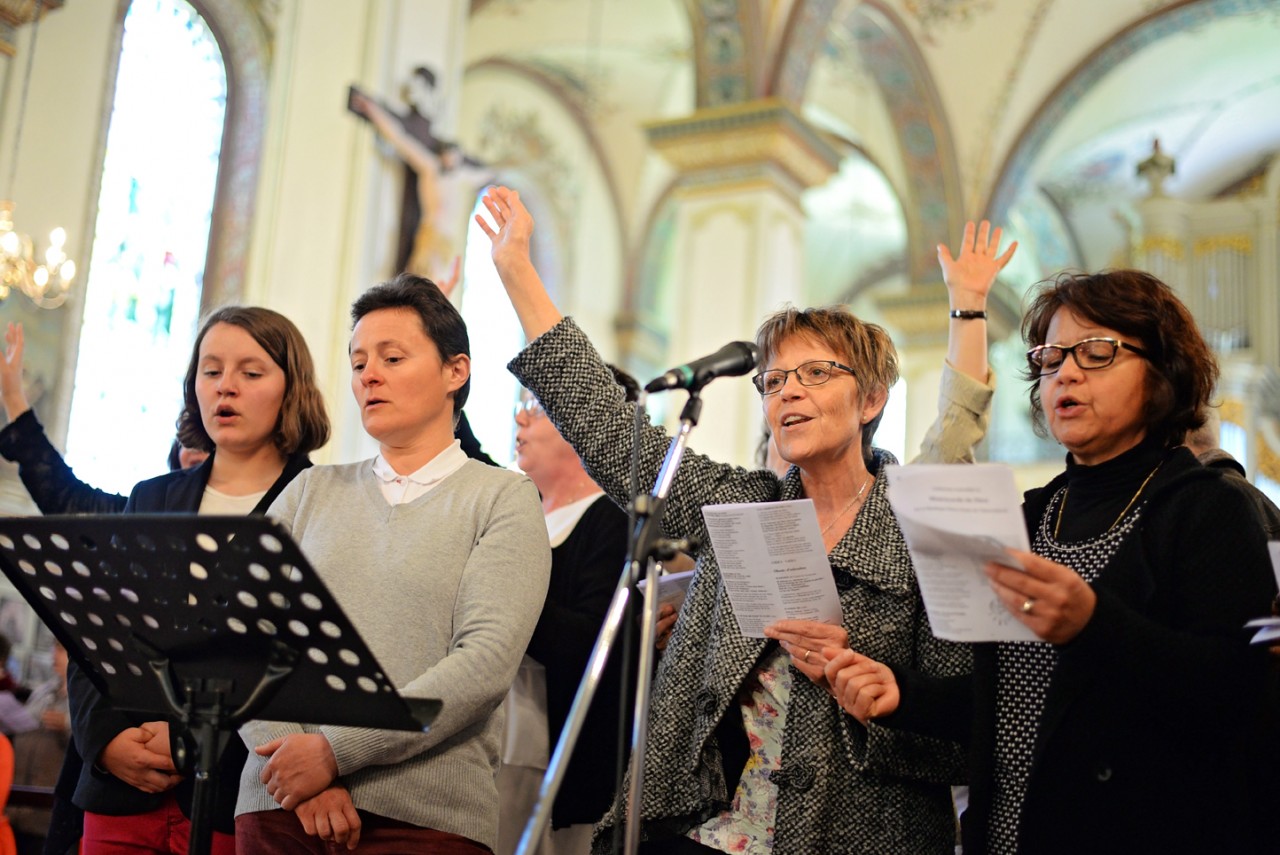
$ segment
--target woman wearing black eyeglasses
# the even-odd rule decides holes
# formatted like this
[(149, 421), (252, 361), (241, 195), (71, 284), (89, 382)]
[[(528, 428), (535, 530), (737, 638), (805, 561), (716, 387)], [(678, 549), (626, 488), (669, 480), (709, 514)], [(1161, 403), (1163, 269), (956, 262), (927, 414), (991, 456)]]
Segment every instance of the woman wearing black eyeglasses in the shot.
[(1188, 431), (1202, 424), (1218, 375), (1218, 365), (1186, 308), (1165, 284), (1144, 272), (1119, 271), (1094, 275), (1063, 275), (1038, 292), (1024, 321), (1034, 418), (1068, 450), (1065, 473), (1026, 495), (1024, 510), (1033, 552), (1014, 554), (1026, 572), (988, 564), (987, 573), (1005, 607), (1039, 636), (1040, 642), (976, 645), (973, 677), (942, 681), (846, 652), (826, 666), (845, 708), (860, 717), (873, 707), (883, 724), (971, 741), (971, 798), (964, 820), (964, 853), (1139, 853), (1275, 852), (1275, 802), (1267, 803), (1261, 783), (1268, 777), (1256, 757), (1265, 740), (1261, 697), (1265, 680), (1265, 651), (1249, 648), (1242, 624), (1265, 614), (1275, 591), (1262, 526), (1246, 493), (1233, 480), (1201, 465), (1181, 443)]
[[(841, 625), (809, 624), (780, 642), (742, 636), (721, 584), (719, 567), (709, 547), (696, 556), (698, 568), (656, 674), (649, 720), (643, 795), (642, 853), (770, 852), (774, 855), (826, 853), (954, 853), (955, 827), (948, 783), (963, 779), (963, 754), (959, 746), (861, 723), (840, 710), (823, 677), (824, 649), (843, 647), (848, 640), (939, 678), (969, 671), (968, 647), (935, 640), (930, 633), (909, 558), (886, 497), (882, 467), (894, 458), (871, 444), (898, 367), (893, 345), (883, 330), (837, 308), (778, 311), (758, 331), (762, 371), (755, 380), (780, 455), (793, 465), (785, 475), (724, 465), (689, 452), (674, 480), (661, 525), (668, 535), (709, 542), (701, 512), (704, 504), (812, 498), (842, 605)], [(606, 493), (619, 502), (628, 499), (634, 414), (586, 336), (555, 308), (528, 257), (533, 222), (515, 192), (495, 187), (483, 200), (494, 224), (478, 218), (493, 242), (493, 259), (530, 342), (510, 365)], [(1000, 231), (968, 226), (958, 258), (940, 249), (953, 310), (950, 364), (944, 371), (942, 419), (926, 444), (934, 460), (972, 460), (972, 447), (984, 432), (989, 397), (984, 302), (996, 275), (1013, 253), (998, 254)], [(640, 482), (652, 484), (669, 443), (664, 430), (650, 425), (642, 439)], [(610, 850), (613, 815), (596, 828), (595, 852)]]

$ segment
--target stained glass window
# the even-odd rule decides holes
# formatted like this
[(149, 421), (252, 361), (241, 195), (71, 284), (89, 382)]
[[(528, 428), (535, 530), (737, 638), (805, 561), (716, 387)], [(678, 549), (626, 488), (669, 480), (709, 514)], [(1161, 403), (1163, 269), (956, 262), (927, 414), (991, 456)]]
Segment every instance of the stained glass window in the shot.
[(138, 480), (163, 472), (182, 402), (182, 383), (196, 329), (226, 109), (227, 75), (220, 49), (201, 16), (184, 0), (134, 0), (127, 13), (105, 155), (67, 441), (68, 460), (82, 479), (100, 488), (127, 493)]

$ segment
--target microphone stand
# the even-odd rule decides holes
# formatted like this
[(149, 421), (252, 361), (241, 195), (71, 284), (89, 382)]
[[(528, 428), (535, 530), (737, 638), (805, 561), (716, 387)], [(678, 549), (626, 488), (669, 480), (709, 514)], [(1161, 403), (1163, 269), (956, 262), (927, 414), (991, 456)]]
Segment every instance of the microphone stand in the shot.
[[(633, 528), (624, 567), (597, 640), (540, 787), (537, 805), (526, 825), (517, 848), (517, 855), (534, 855), (548, 825), (552, 808), (586, 717), (634, 593), (642, 565), (646, 568), (632, 735), (629, 788), (625, 818), (624, 855), (634, 855), (638, 852), (649, 704), (655, 654), (658, 573), (655, 557), (669, 557), (683, 544), (658, 538), (665, 504), (692, 431), (699, 419), (702, 406), (700, 386), (689, 389), (689, 397), (681, 413), (679, 428), (671, 443), (650, 495), (635, 495), (632, 504)], [(637, 401), (635, 453), (639, 454), (645, 395)], [(639, 488), (633, 477), (633, 490)]]

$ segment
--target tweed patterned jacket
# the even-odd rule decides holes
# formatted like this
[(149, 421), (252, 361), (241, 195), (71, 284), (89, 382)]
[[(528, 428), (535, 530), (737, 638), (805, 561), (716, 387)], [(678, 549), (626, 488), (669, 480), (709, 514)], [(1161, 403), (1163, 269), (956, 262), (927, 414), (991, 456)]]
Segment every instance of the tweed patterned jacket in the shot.
[[(782, 768), (771, 777), (779, 789), (773, 852), (779, 855), (825, 853), (952, 853), (956, 835), (948, 784), (964, 781), (964, 755), (958, 745), (876, 726), (865, 727), (841, 711), (834, 700), (796, 670), (783, 740)], [(736, 699), (754, 668), (776, 642), (742, 636), (724, 591), (714, 553), (708, 546), (696, 557), (698, 569), (657, 672), (651, 705), (642, 807), (644, 839), (681, 834), (731, 803), (714, 729), (723, 717), (741, 715)], [(907, 549), (887, 501), (882, 466), (895, 460), (877, 449), (873, 469), (877, 478), (852, 528), (829, 554), (852, 647), (878, 660), (941, 675), (965, 674), (972, 667), (969, 648), (935, 639), (930, 632)], [(508, 367), (533, 392), (598, 484), (618, 502), (628, 501), (634, 413), (585, 335), (567, 318), (524, 349)], [(705, 504), (783, 501), (802, 497), (799, 469), (793, 467), (786, 477), (720, 464), (687, 452), (669, 495), (662, 526), (666, 536), (690, 536), (709, 544), (701, 512)], [(946, 369), (939, 418), (925, 444), (933, 461), (968, 461), (985, 428), (991, 389)], [(650, 425), (642, 437), (640, 484), (652, 485), (670, 442), (665, 430)], [(607, 851), (614, 817), (608, 815), (596, 831), (596, 852)]]

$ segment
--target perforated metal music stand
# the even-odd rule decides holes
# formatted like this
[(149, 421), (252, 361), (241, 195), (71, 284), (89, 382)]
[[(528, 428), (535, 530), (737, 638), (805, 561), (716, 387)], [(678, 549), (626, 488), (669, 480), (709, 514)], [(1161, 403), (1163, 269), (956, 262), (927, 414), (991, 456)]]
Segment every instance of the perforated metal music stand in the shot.
[(0, 567), (93, 683), (117, 709), (178, 718), (186, 728), (175, 763), (194, 759), (191, 853), (208, 853), (217, 761), (234, 729), (251, 718), (425, 732), (440, 710), (441, 701), (401, 697), (325, 586), (284, 529), (266, 518), (175, 515), (0, 517)]

